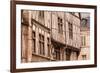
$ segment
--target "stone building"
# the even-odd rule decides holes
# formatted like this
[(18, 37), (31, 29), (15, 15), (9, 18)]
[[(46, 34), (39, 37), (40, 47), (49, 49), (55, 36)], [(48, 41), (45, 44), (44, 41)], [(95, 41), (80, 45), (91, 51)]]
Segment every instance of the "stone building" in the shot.
[(21, 13), (21, 32), (22, 44), (21, 61), (24, 62), (32, 62), (45, 61), (49, 61), (72, 60), (78, 60), (78, 58), (80, 51), (80, 19), (80, 13), (72, 12), (48, 11), (36, 11), (26, 10), (22, 10)]
[(52, 34), (51, 32), (52, 36), (52, 44), (54, 49), (54, 53), (56, 57), (56, 60), (77, 60), (78, 58), (78, 57), (80, 50), (80, 15), (81, 14), (77, 13), (72, 12), (74, 13), (68, 12), (52, 12)]
[(81, 27), (81, 35), (80, 33), (81, 37), (81, 51), (79, 56), (79, 60), (89, 60), (90, 58), (90, 21), (89, 23), (90, 19), (89, 17), (85, 17), (87, 18), (82, 18)]

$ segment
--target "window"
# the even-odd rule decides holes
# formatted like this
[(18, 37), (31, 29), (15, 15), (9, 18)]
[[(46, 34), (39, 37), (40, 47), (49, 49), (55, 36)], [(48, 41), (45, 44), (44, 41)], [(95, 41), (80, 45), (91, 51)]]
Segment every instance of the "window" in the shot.
[(85, 60), (86, 60), (86, 55), (82, 55), (82, 59)]
[(48, 53), (48, 57), (50, 57), (51, 50), (50, 49), (50, 38), (47, 38), (47, 45)]
[(82, 19), (81, 24), (82, 27), (86, 27), (87, 25), (87, 19)]
[(68, 23), (69, 31), (69, 38), (72, 39), (73, 39), (73, 27), (71, 23)]
[(23, 24), (28, 25), (29, 20), (29, 16), (28, 18), (29, 15), (29, 12), (26, 10), (21, 10), (21, 19)]
[(68, 49), (65, 50), (66, 54), (65, 53), (66, 57), (66, 60), (70, 60), (70, 57), (71, 51)]
[(41, 34), (39, 34), (39, 54), (41, 55), (45, 55), (44, 44), (44, 36)]
[(74, 51), (71, 51), (71, 60), (78, 60), (78, 52)]
[(75, 15), (75, 12), (69, 12), (74, 15)]
[(44, 11), (39, 11), (39, 16), (40, 18), (44, 18)]
[(60, 48), (56, 48), (55, 50), (54, 48), (54, 59), (56, 60), (60, 60)]
[(33, 53), (36, 53), (36, 36), (35, 31), (32, 31), (32, 36), (33, 42), (32, 46), (33, 50)]
[(58, 31), (59, 33), (63, 33), (63, 24), (62, 19), (58, 17)]
[(86, 37), (85, 36), (81, 36), (81, 45), (84, 46), (86, 45)]

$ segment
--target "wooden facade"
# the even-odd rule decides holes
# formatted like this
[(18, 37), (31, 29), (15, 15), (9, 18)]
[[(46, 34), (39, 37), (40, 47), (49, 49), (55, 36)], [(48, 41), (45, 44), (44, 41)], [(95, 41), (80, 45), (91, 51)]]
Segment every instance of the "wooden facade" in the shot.
[(22, 62), (36, 62), (45, 61), (68, 60), (78, 60), (78, 56), (80, 51), (80, 13), (63, 12), (51, 11), (36, 11), (22, 10), (21, 17), (22, 15), (21, 24), (21, 28), (22, 48), (22, 54), (21, 59), (22, 57)]
[(80, 43), (81, 41), (80, 34), (80, 20), (81, 22), (80, 18), (80, 16), (81, 18), (80, 13), (75, 12), (77, 13), (71, 12), (69, 13), (65, 13), (65, 17), (66, 29), (66, 45), (67, 45), (66, 49), (69, 49), (71, 51), (70, 54), (70, 60), (77, 60), (80, 52), (80, 45), (81, 47)]

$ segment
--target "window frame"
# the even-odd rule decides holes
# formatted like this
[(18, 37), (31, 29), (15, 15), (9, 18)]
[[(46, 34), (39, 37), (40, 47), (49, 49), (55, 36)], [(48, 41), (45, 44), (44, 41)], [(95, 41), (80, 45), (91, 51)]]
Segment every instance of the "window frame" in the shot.
[(68, 25), (69, 35), (69, 39), (73, 39), (73, 24), (69, 22), (68, 21)]
[(39, 53), (40, 55), (44, 55), (45, 57), (45, 44), (44, 35), (40, 33), (39, 34)]
[(59, 17), (58, 18), (58, 33), (64, 34), (63, 33), (63, 19)]

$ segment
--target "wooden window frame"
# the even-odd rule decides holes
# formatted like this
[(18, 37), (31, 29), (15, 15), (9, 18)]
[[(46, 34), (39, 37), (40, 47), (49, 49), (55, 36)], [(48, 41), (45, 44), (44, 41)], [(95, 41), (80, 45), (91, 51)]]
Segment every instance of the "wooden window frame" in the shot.
[(47, 37), (47, 45), (48, 53), (48, 57), (52, 56), (51, 55), (51, 51), (50, 44), (50, 37)]
[(69, 39), (73, 39), (73, 24), (69, 22), (68, 24), (69, 34)]
[(86, 60), (86, 55), (82, 55), (82, 60)]
[(84, 35), (85, 36), (81, 36), (81, 44), (84, 48), (86, 45), (86, 36)]
[(44, 11), (39, 11), (39, 16), (42, 20), (44, 17)]
[(41, 55), (45, 55), (45, 45), (44, 47), (45, 44), (44, 35), (43, 35), (39, 33), (39, 54)]
[(59, 17), (58, 18), (58, 32), (62, 34), (63, 34), (63, 19)]
[[(33, 48), (32, 46), (33, 50), (33, 53), (36, 53), (36, 33), (33, 29), (32, 34), (32, 40), (33, 42), (31, 43), (35, 45), (33, 46), (32, 44)], [(33, 34), (34, 34), (34, 35), (33, 36)]]

